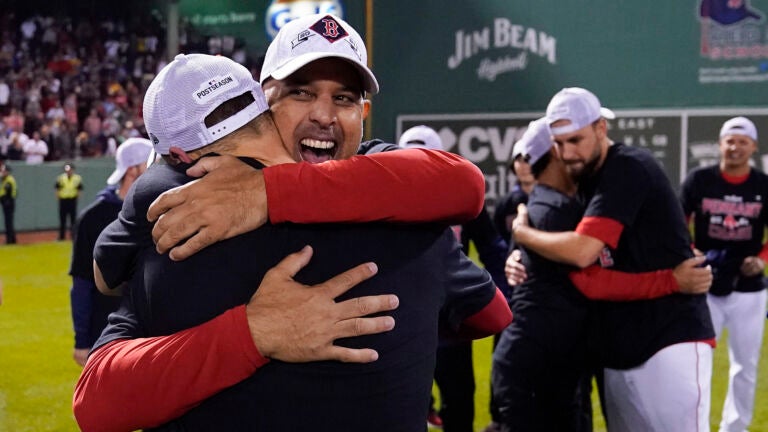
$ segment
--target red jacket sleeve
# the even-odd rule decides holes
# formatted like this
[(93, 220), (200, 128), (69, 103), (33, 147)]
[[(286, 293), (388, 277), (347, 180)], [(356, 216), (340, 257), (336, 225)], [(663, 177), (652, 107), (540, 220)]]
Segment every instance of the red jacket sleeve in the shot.
[(661, 270), (641, 273), (627, 273), (603, 268), (597, 265), (592, 266), (570, 273), (569, 277), (580, 292), (590, 299), (595, 300), (622, 301), (629, 301), (658, 298), (678, 292), (679, 287), (673, 275), (672, 269)]
[(587, 235), (598, 239), (610, 247), (616, 249), (624, 226), (619, 222), (610, 218), (594, 216), (584, 216), (574, 231), (580, 234)]
[(502, 292), (497, 288), (494, 298), (482, 309), (478, 312), (466, 318), (461, 324), (457, 333), (457, 336), (462, 339), (478, 339), (499, 333), (513, 321), (513, 315), (505, 298)]
[(419, 149), (404, 149), (315, 164), (302, 163), (277, 165), (264, 169), (269, 217), (272, 223), (291, 222), (302, 223), (393, 221), (406, 222), (421, 222), (440, 221), (449, 224), (459, 224), (474, 219), (484, 206), (485, 182), (481, 171), (472, 163), (458, 155), (442, 151)]
[(252, 340), (246, 318), (245, 305), (229, 310), (213, 320), (170, 336), (113, 341), (92, 353), (76, 385), (73, 401), (73, 410), (79, 426), (83, 432), (106, 431), (131, 431), (142, 428), (157, 426), (178, 417), (206, 398), (248, 377), (268, 361), (258, 351)]

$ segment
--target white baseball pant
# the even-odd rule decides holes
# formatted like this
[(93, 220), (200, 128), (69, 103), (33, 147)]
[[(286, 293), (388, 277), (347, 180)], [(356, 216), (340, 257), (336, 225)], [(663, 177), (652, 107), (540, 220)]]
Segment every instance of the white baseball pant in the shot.
[(671, 345), (659, 351), (639, 367), (624, 370), (604, 369), (604, 381), (607, 425), (610, 432), (709, 432), (710, 387), (712, 371), (712, 346), (703, 342), (689, 342)]
[(708, 295), (707, 299), (716, 334), (719, 339), (724, 327), (728, 329), (729, 370), (729, 382), (720, 425), (720, 432), (745, 432), (752, 419), (759, 358), (763, 337), (768, 291), (762, 290), (758, 292), (734, 292), (725, 296)]

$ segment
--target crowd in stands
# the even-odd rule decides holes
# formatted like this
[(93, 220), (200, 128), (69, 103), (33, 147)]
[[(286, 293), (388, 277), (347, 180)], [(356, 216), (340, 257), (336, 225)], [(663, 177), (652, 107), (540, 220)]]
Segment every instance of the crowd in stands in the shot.
[[(144, 92), (156, 73), (166, 63), (165, 30), (163, 20), (156, 13), (129, 19), (99, 19), (41, 16), (18, 17), (12, 12), (0, 12), (0, 158), (4, 160), (24, 160), (28, 163), (113, 155), (117, 146), (129, 137), (146, 136), (141, 113)], [(194, 38), (185, 27), (180, 48), (189, 52), (220, 51), (232, 44), (232, 58), (243, 54), (242, 47), (221, 37)]]

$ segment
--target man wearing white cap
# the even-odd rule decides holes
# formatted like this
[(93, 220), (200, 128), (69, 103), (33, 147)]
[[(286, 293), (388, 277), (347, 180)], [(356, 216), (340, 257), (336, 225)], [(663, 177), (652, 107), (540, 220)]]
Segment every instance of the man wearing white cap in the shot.
[(423, 148), (433, 150), (444, 150), (440, 136), (435, 130), (425, 125), (417, 125), (406, 130), (401, 136), (399, 140), (399, 146), (403, 148)]
[[(656, 160), (646, 150), (614, 143), (608, 138), (606, 118), (613, 118), (613, 113), (603, 108), (595, 95), (582, 88), (565, 88), (556, 94), (548, 104), (546, 116), (554, 140), (570, 174), (578, 184), (578, 192), (587, 209), (575, 230), (554, 233), (540, 231), (528, 226), (526, 217), (516, 219), (513, 232), (516, 241), (546, 258), (584, 268), (598, 262), (602, 267), (632, 273), (672, 269), (694, 255), (682, 210), (667, 177)], [(711, 375), (714, 334), (705, 295), (674, 293), (668, 294), (634, 292), (634, 284), (626, 291), (627, 301), (603, 302), (596, 310), (599, 345), (597, 349), (600, 363), (603, 368), (607, 423), (612, 431), (705, 431), (709, 429), (709, 383)]]
[[(595, 265), (580, 269), (550, 260), (523, 246), (522, 260), (532, 277), (515, 288), (511, 303), (516, 320), (505, 329), (494, 355), (494, 396), (500, 406), (502, 430), (527, 430), (531, 429), (580, 431), (591, 430), (590, 378), (594, 365), (587, 362), (587, 347), (595, 338), (587, 326), (590, 306), (587, 299), (622, 301), (663, 296), (674, 292), (699, 293), (707, 290), (709, 270), (695, 267), (701, 262), (693, 258), (685, 261), (672, 270), (637, 273), (618, 272)], [(529, 161), (537, 182), (527, 206), (520, 206), (522, 217), (539, 230), (557, 232), (573, 230), (581, 219), (584, 208), (577, 195), (577, 188), (552, 140), (546, 118), (532, 121), (522, 138), (514, 145), (513, 158)]]
[(84, 365), (89, 351), (100, 335), (107, 323), (107, 316), (119, 307), (119, 298), (106, 296), (100, 293), (95, 284), (93, 269), (93, 252), (96, 241), (102, 230), (117, 217), (127, 193), (137, 178), (145, 171), (147, 160), (152, 150), (152, 146), (149, 140), (144, 138), (130, 138), (119, 146), (116, 155), (116, 167), (107, 180), (107, 187), (100, 191), (96, 200), (80, 213), (73, 229), (74, 234), (71, 265), (69, 273), (72, 277), (73, 284), (70, 292), (71, 308), (75, 337), (74, 359), (80, 366)]
[[(591, 405), (587, 399), (579, 397), (579, 391), (589, 393), (589, 386), (580, 390), (579, 385), (589, 375), (586, 360), (587, 322), (588, 300), (577, 291), (568, 279), (568, 273), (572, 267), (548, 260), (524, 248), (520, 248), (522, 260), (530, 277), (515, 287), (509, 306), (523, 318), (517, 317), (502, 333), (493, 355), (492, 384), (494, 400), (498, 407), (499, 416), (496, 420), (500, 431), (534, 430), (591, 431)], [(574, 197), (576, 189), (554, 147), (546, 120), (542, 118), (531, 122), (526, 131), (513, 148), (513, 160), (522, 160), (528, 163), (537, 182), (529, 196), (528, 207), (531, 224), (541, 230), (560, 231), (574, 228), (584, 209)]]
[[(152, 340), (135, 340), (146, 356), (136, 362), (147, 367), (131, 375), (135, 380), (120, 387), (152, 388), (158, 397), (130, 401), (132, 409), (107, 418), (125, 428), (161, 424), (203, 403), (165, 428), (182, 427), (188, 430), (279, 430), (329, 429), (333, 424), (350, 431), (371, 423), (381, 430), (393, 430), (395, 424), (423, 425), (423, 412), (418, 411), (419, 402), (428, 396), (430, 377), (421, 373), (434, 367), (431, 347), (436, 344), (435, 324), (440, 307), (446, 307), (451, 325), (461, 327), (466, 319), (476, 318), (467, 329), (481, 334), (507, 324), (495, 305), (507, 308), (489, 277), (461, 254), (449, 231), (390, 225), (266, 226), (212, 246), (182, 262), (174, 263), (154, 250), (148, 238), (151, 226), (143, 217), (150, 202), (162, 191), (190, 180), (184, 173), (189, 163), (213, 151), (258, 159), (249, 163), (255, 167), (291, 161), (290, 151), (306, 160), (349, 151), (345, 148), (335, 149), (336, 136), (303, 138), (298, 146), (282, 147), (275, 124), (257, 83), (248, 77), (246, 69), (221, 56), (181, 55), (160, 72), (145, 95), (145, 123), (156, 150), (169, 163), (150, 170), (137, 185), (119, 220), (103, 233), (94, 256), (108, 286), (125, 279), (125, 257), (135, 257), (137, 246), (145, 251), (130, 288), (132, 311), (114, 316), (89, 361), (75, 396), (75, 414), (84, 430), (97, 430), (107, 417), (85, 412), (104, 408), (103, 375), (91, 379), (104, 360), (124, 350), (126, 337), (152, 336)], [(340, 271), (367, 259), (377, 261), (383, 271), (359, 292), (378, 296), (392, 287), (430, 286), (429, 290), (396, 290), (407, 306), (400, 317), (405, 323), (393, 329), (392, 336), (336, 346), (339, 351), (371, 343), (388, 354), (371, 366), (313, 363), (299, 365), (274, 361), (254, 374), (273, 354), (273, 346), (255, 343), (263, 332), (277, 331), (272, 323), (253, 324), (266, 308), (256, 302), (263, 293), (253, 289), (277, 270), (287, 279), (296, 278), (308, 284), (319, 284)], [(321, 71), (331, 82), (319, 84), (315, 94), (327, 91), (350, 123), (359, 111), (361, 91), (347, 77), (360, 77), (345, 62)], [(349, 285), (371, 276), (376, 270), (362, 264), (344, 278)], [(435, 264), (454, 277), (417, 283), (422, 278), (433, 279)], [(124, 391), (108, 392), (116, 403), (105, 403), (113, 410), (125, 402)], [(284, 96), (306, 102), (305, 92), (288, 92)], [(312, 263), (297, 275), (313, 253), (305, 245), (310, 243), (316, 252)], [(477, 315), (490, 306), (488, 318), (496, 322), (486, 329), (485, 315)], [(264, 275), (283, 255), (298, 250), (271, 271)], [(355, 329), (367, 333), (377, 332), (358, 327), (364, 320), (351, 322)], [(462, 282), (460, 298), (449, 281)], [(345, 303), (354, 310), (365, 297)], [(403, 352), (426, 351), (404, 360)], [(156, 383), (170, 381), (158, 392)], [(427, 295), (434, 288), (445, 295)], [(285, 358), (290, 361), (302, 360), (298, 356)], [(420, 313), (406, 312), (416, 306)], [(137, 231), (142, 242), (135, 245)], [(387, 310), (372, 304), (372, 310)], [(167, 362), (156, 360), (165, 354)]]
[(720, 162), (716, 165), (694, 169), (682, 183), (681, 199), (685, 215), (693, 218), (695, 247), (707, 256), (714, 273), (714, 280), (707, 299), (716, 334), (720, 336), (724, 328), (728, 328), (728, 340), (730, 368), (728, 389), (719, 430), (723, 432), (739, 432), (747, 430), (752, 418), (758, 365), (765, 320), (766, 291), (763, 274), (768, 257), (768, 246), (763, 241), (768, 223), (768, 209), (763, 202), (768, 194), (768, 176), (750, 166), (750, 160), (757, 150), (757, 130), (753, 122), (744, 117), (735, 117), (723, 123), (719, 137)]
[[(390, 150), (397, 147), (375, 139), (362, 143), (363, 121), (370, 111), (370, 102), (364, 94), (376, 94), (380, 89), (375, 77), (367, 65), (367, 52), (363, 40), (354, 28), (339, 18), (328, 15), (312, 15), (294, 20), (285, 25), (267, 50), (260, 80), (281, 135), (294, 159), (312, 163), (325, 161), (330, 163), (308, 166), (254, 170), (231, 158), (207, 158), (188, 171), (191, 176), (206, 175), (202, 180), (163, 194), (149, 209), (150, 220), (159, 219), (152, 234), (160, 252), (168, 251), (173, 259), (183, 259), (212, 243), (256, 228), (268, 220), (273, 223), (288, 221), (301, 223), (339, 221), (403, 220), (419, 222), (441, 220), (459, 224), (476, 216), (484, 202), (485, 184), (479, 169), (470, 162), (453, 153), (412, 150), (371, 154), (375, 151)], [(343, 90), (337, 84), (343, 74), (354, 85)], [(366, 158), (354, 157), (347, 164), (341, 160), (356, 155), (367, 154)], [(329, 194), (344, 198), (331, 203)], [(420, 185), (424, 193), (414, 190), (413, 185)]]

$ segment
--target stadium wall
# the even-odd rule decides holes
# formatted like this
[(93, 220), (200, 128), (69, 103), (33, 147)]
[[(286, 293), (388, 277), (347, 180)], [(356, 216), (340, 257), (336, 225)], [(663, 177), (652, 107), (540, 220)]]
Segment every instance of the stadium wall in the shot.
[[(252, 58), (262, 55), (277, 24), (307, 12), (337, 10), (361, 32), (369, 47), (369, 60), (381, 86), (381, 93), (372, 97), (372, 111), (365, 135), (395, 142), (403, 130), (418, 123), (437, 128), (448, 150), (462, 155), (478, 165), (485, 174), (489, 207), (510, 190), (515, 180), (506, 168), (514, 142), (522, 135), (529, 121), (542, 115), (550, 97), (564, 86), (582, 86), (594, 91), (618, 116), (609, 125), (612, 139), (648, 148), (664, 167), (673, 185), (677, 185), (690, 169), (717, 161), (717, 131), (724, 120), (734, 115), (749, 115), (764, 137), (768, 129), (768, 0), (733, 2), (726, 0), (688, 0), (673, 2), (641, 2), (606, 0), (540, 1), (492, 0), (469, 2), (462, 0), (243, 0), (205, 1), (148, 0), (153, 4), (152, 13), (166, 14), (170, 3), (177, 4), (184, 28), (191, 27), (198, 35), (230, 35), (244, 42)], [(764, 139), (752, 163), (764, 170), (768, 169), (768, 140)], [(69, 9), (83, 2), (61, 0)]]
[[(17, 231), (32, 231), (54, 229), (58, 229), (58, 204), (55, 192), (56, 177), (63, 172), (64, 161), (52, 162), (32, 166), (19, 162), (9, 161), (8, 165), (12, 167), (12, 173), (17, 182), (18, 190), (16, 205), (15, 222)], [(76, 172), (82, 176), (84, 188), (78, 202), (78, 212), (90, 204), (95, 198), (97, 193), (106, 186), (106, 180), (114, 169), (115, 163), (114, 158), (95, 158), (74, 162)], [(4, 226), (0, 224), (0, 229), (4, 230)]]
[[(718, 130), (724, 120), (734, 115), (747, 115), (754, 120), (761, 135), (768, 136), (768, 0), (754, 0), (736, 3), (725, 0), (691, 0), (672, 2), (638, 2), (609, 0), (531, 1), (492, 0), (473, 2), (454, 0), (374, 1), (372, 67), (380, 82), (381, 93), (373, 97), (373, 137), (395, 141), (407, 127), (424, 123), (438, 130), (449, 150), (461, 154), (477, 164), (486, 175), (488, 205), (510, 190), (515, 178), (506, 169), (513, 143), (521, 136), (529, 121), (542, 115), (551, 96), (563, 87), (578, 86), (592, 90), (618, 117), (609, 124), (612, 139), (648, 148), (662, 164), (675, 186), (691, 168), (716, 162)], [(768, 142), (765, 138), (752, 162), (764, 170), (768, 167)]]
[[(230, 34), (244, 39), (252, 56), (261, 55), (278, 25), (294, 16), (316, 11), (342, 10), (344, 18), (358, 29), (369, 46), (369, 61), (381, 85), (381, 93), (372, 97), (373, 109), (365, 135), (394, 142), (407, 127), (424, 123), (439, 130), (447, 149), (468, 158), (485, 172), (489, 207), (510, 190), (515, 180), (506, 167), (514, 142), (522, 135), (529, 121), (542, 115), (550, 97), (564, 86), (582, 86), (595, 92), (618, 116), (609, 125), (612, 139), (648, 148), (660, 162), (675, 187), (690, 169), (717, 161), (717, 131), (724, 120), (735, 115), (750, 115), (761, 132), (768, 129), (768, 1), (689, 0), (674, 2), (637, 2), (608, 0), (540, 1), (492, 0), (469, 2), (462, 0), (355, 0), (260, 0), (207, 2), (202, 0), (180, 2), (181, 17), (203, 34)], [(768, 168), (768, 139), (752, 162), (764, 170)]]

